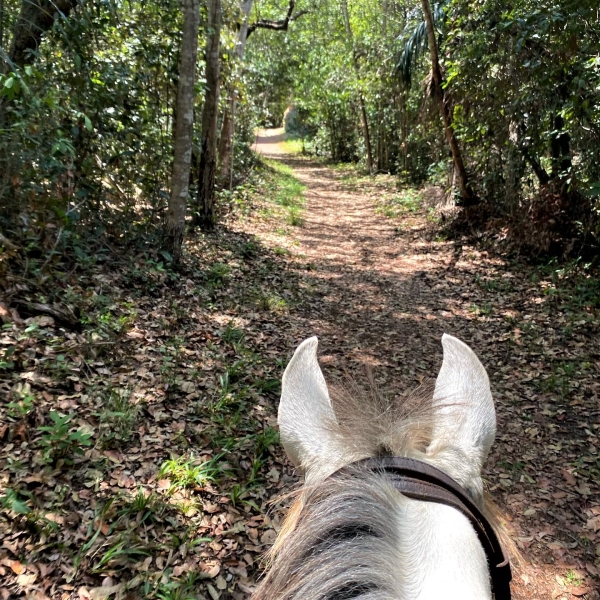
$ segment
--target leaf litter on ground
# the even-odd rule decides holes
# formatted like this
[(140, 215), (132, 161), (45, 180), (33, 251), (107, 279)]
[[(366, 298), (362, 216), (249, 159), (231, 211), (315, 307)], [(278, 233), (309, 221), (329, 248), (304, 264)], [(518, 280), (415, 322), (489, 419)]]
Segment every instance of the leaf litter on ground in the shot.
[[(276, 409), (281, 373), (298, 342), (315, 333), (321, 337), (323, 368), (335, 377), (348, 370), (359, 378), (365, 366), (373, 367), (378, 386), (398, 395), (420, 384), (440, 367), (440, 333), (447, 330), (473, 346), (489, 371), (498, 411), (498, 436), (485, 472), (489, 492), (501, 509), (516, 545), (532, 563), (516, 577), (516, 598), (597, 598), (600, 551), (600, 483), (598, 379), (598, 291), (592, 278), (512, 262), (477, 245), (440, 238), (427, 192), (399, 192), (392, 177), (353, 178), (307, 158), (274, 156), (288, 165), (282, 174), (272, 167), (257, 174), (256, 190), (239, 197), (221, 229), (188, 241), (183, 268), (175, 273), (164, 260), (141, 253), (131, 259), (98, 263), (73, 272), (54, 303), (79, 310), (81, 331), (44, 314), (22, 319), (11, 297), (47, 304), (47, 299), (15, 278), (4, 291), (1, 337), (0, 474), (0, 574), (3, 598), (248, 598), (261, 571), (263, 554), (274, 540), (286, 507), (285, 494), (297, 486), (298, 479), (277, 442)], [(290, 220), (289, 203), (306, 212)]]

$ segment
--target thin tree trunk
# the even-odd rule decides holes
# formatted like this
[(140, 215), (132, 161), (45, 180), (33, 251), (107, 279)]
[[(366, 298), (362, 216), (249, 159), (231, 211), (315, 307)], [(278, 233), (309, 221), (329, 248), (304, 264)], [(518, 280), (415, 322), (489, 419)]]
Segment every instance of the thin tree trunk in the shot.
[[(219, 146), (220, 181), (226, 181), (228, 177), (231, 166), (231, 154), (233, 145), (234, 123), (233, 115), (235, 114), (236, 97), (235, 90), (231, 89), (228, 105), (223, 117)], [(253, 0), (243, 0), (241, 4), (243, 19), (237, 34), (235, 53), (239, 64), (242, 63), (244, 55), (249, 26), (248, 21), (251, 10), (252, 10)]]
[(202, 116), (202, 130), (198, 193), (198, 208), (193, 223), (199, 225), (204, 229), (213, 229), (216, 221), (215, 206), (215, 181), (217, 158), (217, 126), (220, 79), (220, 65), (219, 54), (221, 19), (221, 0), (208, 0), (207, 42), (206, 49), (206, 90)]
[(4, 0), (0, 0), (0, 48), (4, 49)]
[(22, 0), (20, 14), (15, 25), (9, 58), (15, 66), (22, 67), (32, 62), (33, 56), (32, 52), (38, 49), (44, 34), (52, 27), (56, 14), (67, 17), (77, 4), (79, 0)]
[(467, 175), (462, 156), (452, 125), (452, 116), (450, 111), (449, 104), (443, 85), (443, 79), (440, 66), (436, 39), (434, 25), (429, 0), (421, 0), (426, 25), (432, 68), (432, 75), (435, 95), (438, 101), (447, 140), (450, 147), (459, 184), (463, 206), (469, 206), (475, 204), (477, 200), (469, 184)]
[(183, 0), (183, 32), (175, 113), (174, 142), (174, 158), (173, 162), (171, 192), (165, 225), (165, 247), (171, 254), (175, 263), (179, 263), (184, 233), (192, 155), (194, 111), (194, 92), (198, 47), (198, 34), (200, 19), (200, 0)]
[[(11, 47), (8, 57), (3, 50), (0, 57), (0, 73), (7, 73), (15, 68), (21, 68), (33, 62), (34, 52), (38, 49), (44, 35), (54, 24), (55, 15), (59, 14), (66, 18), (77, 5), (78, 0), (22, 0), (19, 16), (14, 26)], [(4, 128), (9, 125), (9, 114), (6, 110), (6, 103), (4, 98), (0, 98), (0, 126)]]
[(542, 185), (546, 185), (550, 182), (550, 177), (537, 159), (537, 158), (533, 156), (528, 148), (522, 148), (522, 152), (525, 159), (529, 163), (538, 179), (539, 183)]
[(556, 115), (554, 119), (554, 130), (551, 136), (551, 145), (550, 143), (552, 162), (552, 178), (563, 178), (570, 172), (572, 165), (570, 146), (570, 135), (565, 129), (565, 123), (562, 115)]
[(403, 90), (401, 97), (402, 104), (400, 114), (402, 140), (401, 145), (403, 161), (403, 170), (402, 174), (405, 178), (408, 174), (408, 118), (407, 97), (407, 93)]
[[(369, 174), (373, 174), (373, 160), (366, 106), (362, 89), (359, 88), (358, 95), (361, 123), (366, 152), (366, 158)], [(347, 0), (342, 0), (341, 4), (348, 41), (352, 52), (352, 57), (353, 65), (357, 79), (360, 80), (360, 69), (354, 45), (353, 32), (352, 32), (348, 9)]]

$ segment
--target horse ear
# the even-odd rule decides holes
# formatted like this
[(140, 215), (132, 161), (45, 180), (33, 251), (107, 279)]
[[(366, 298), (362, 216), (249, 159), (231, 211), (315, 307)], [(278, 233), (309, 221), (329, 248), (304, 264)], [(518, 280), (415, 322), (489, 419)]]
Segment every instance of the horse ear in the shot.
[(333, 443), (331, 431), (336, 419), (332, 408), (327, 386), (317, 360), (318, 339), (313, 337), (304, 341), (296, 350), (283, 375), (281, 399), (278, 412), (278, 420), (281, 441), (291, 461), (305, 470), (319, 459), (327, 457), (332, 449)]
[(436, 412), (432, 434), (432, 447), (452, 446), (462, 451), (473, 466), (480, 470), (494, 440), (496, 429), (496, 416), (488, 377), (485, 369), (475, 354), (465, 343), (445, 333), (442, 338), (443, 352), (443, 363), (436, 382), (433, 401)]

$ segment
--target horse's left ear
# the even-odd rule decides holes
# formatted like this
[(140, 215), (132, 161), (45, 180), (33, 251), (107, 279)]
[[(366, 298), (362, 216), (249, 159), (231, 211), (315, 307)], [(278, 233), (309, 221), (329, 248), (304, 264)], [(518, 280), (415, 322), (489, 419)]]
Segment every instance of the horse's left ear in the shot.
[(496, 416), (488, 377), (485, 369), (475, 354), (465, 343), (445, 333), (442, 338), (443, 352), (443, 363), (436, 382), (433, 401), (436, 412), (432, 434), (432, 448), (447, 446), (454, 447), (462, 451), (473, 467), (480, 471), (495, 437), (496, 427)]
[(278, 414), (278, 420), (281, 441), (289, 457), (295, 465), (306, 470), (317, 462), (331, 458), (334, 444), (332, 433), (336, 421), (326, 384), (317, 359), (318, 340), (315, 336), (304, 341), (295, 352), (283, 375), (281, 399)]

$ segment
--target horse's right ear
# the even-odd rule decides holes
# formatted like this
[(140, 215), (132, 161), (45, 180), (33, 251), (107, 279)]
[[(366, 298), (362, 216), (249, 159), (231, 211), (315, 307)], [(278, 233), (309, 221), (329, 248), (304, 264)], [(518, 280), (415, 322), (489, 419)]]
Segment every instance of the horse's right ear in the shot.
[(278, 414), (278, 420), (281, 441), (289, 457), (294, 464), (305, 470), (321, 460), (331, 458), (334, 444), (332, 437), (332, 425), (336, 422), (327, 387), (317, 360), (318, 341), (315, 336), (304, 341), (295, 352), (283, 375), (281, 399)]
[(445, 333), (442, 338), (443, 352), (443, 363), (437, 379), (433, 398), (436, 415), (432, 436), (434, 445), (449, 445), (461, 450), (471, 465), (479, 472), (494, 440), (496, 429), (496, 415), (488, 377), (485, 369), (475, 354), (465, 343)]

